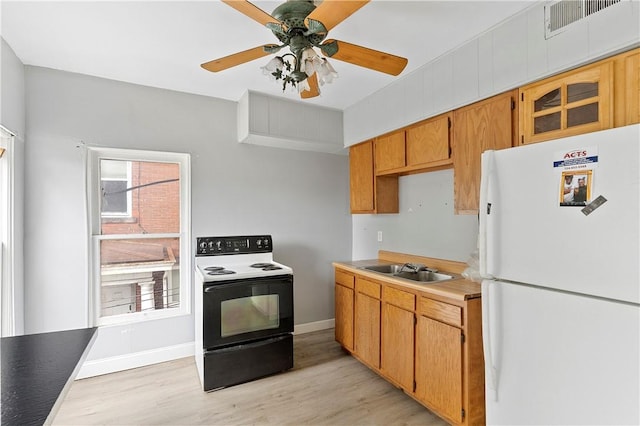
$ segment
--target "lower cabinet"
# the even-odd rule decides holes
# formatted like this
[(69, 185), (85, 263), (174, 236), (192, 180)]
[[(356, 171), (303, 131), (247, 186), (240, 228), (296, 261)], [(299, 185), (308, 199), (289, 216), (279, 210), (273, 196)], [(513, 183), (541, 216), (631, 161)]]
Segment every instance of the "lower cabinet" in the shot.
[(385, 375), (403, 389), (413, 389), (414, 383), (414, 347), (415, 335), (414, 330), (415, 318), (415, 295), (384, 285), (383, 290), (382, 323), (381, 328), (381, 370)]
[(416, 357), (415, 361), (416, 377), (416, 384), (415, 393), (417, 398), (436, 410), (448, 419), (458, 423), (463, 422), (462, 387), (462, 353), (463, 347), (462, 330), (421, 315), (417, 319), (416, 332)]
[(364, 363), (375, 369), (380, 368), (380, 325), (381, 309), (380, 292), (381, 284), (356, 276), (355, 281), (355, 298), (354, 321), (354, 352)]
[[(336, 267), (336, 340), (355, 357), (433, 412), (452, 424), (473, 425), (485, 423), (484, 394), (484, 367), (481, 330), (481, 299), (477, 297), (469, 299), (455, 295), (452, 299), (411, 288), (406, 290), (399, 285), (375, 280)], [(353, 336), (353, 345), (349, 346), (350, 340), (344, 336)], [(353, 290), (344, 284), (353, 282)], [(353, 307), (350, 315), (349, 306)]]
[(354, 275), (337, 269), (335, 272), (335, 338), (342, 346), (351, 351), (354, 347), (353, 325), (354, 317)]

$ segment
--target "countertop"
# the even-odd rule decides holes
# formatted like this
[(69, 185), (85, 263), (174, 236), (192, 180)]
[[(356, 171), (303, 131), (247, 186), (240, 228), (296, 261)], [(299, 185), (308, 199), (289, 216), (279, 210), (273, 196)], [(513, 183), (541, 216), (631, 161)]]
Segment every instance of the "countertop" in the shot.
[[(462, 270), (460, 265), (453, 265), (457, 262), (444, 261), (436, 259), (422, 258), (423, 263), (433, 267), (434, 265), (440, 272), (454, 276), (454, 279), (443, 281), (426, 283), (417, 283), (410, 280), (394, 277), (388, 274), (383, 274), (367, 270), (361, 268), (368, 266), (390, 264), (395, 264), (400, 263), (396, 260), (380, 259), (371, 259), (355, 261), (345, 261), (333, 262), (333, 267), (340, 267), (376, 280), (390, 283), (420, 292), (435, 295), (446, 298), (462, 301), (481, 297), (481, 288), (480, 284), (466, 279), (460, 274)], [(447, 269), (449, 263), (453, 267)], [(415, 257), (410, 261), (415, 262)]]
[(51, 424), (57, 410), (83, 362), (97, 334), (97, 327), (1, 338), (1, 363), (2, 367), (1, 384), (1, 422), (3, 426), (12, 425), (36, 425)]

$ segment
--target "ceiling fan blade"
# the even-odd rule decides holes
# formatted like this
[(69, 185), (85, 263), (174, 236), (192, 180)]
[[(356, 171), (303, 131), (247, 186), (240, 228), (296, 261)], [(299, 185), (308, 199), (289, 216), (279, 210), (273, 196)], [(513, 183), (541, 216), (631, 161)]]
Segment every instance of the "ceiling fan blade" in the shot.
[(267, 13), (250, 2), (245, 0), (220, 0), (224, 3), (228, 5), (247, 16), (263, 25), (270, 23), (280, 24), (280, 22)]
[(321, 45), (321, 50), (325, 56), (354, 64), (363, 67), (395, 76), (400, 74), (406, 66), (408, 61), (406, 58), (401, 57), (338, 40), (327, 40), (324, 44), (329, 45), (333, 43), (337, 43), (338, 49), (336, 53), (330, 55), (323, 50)]
[(254, 60), (272, 53), (274, 48), (278, 48), (281, 46), (270, 44), (266, 45), (260, 46), (254, 48), (223, 57), (201, 64), (201, 67), (212, 72), (217, 72)]
[(323, 24), (327, 31), (330, 30), (370, 1), (370, 0), (324, 0), (321, 4), (307, 16), (307, 20), (310, 19), (318, 21)]
[(317, 75), (315, 72), (307, 78), (309, 84), (310, 90), (305, 90), (300, 93), (302, 99), (306, 99), (315, 97), (320, 94)]

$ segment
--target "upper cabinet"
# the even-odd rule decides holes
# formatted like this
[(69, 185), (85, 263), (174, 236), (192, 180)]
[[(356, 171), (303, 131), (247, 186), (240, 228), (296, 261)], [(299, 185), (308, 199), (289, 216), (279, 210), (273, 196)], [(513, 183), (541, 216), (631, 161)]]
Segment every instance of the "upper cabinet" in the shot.
[(640, 49), (637, 48), (579, 68), (528, 85), (520, 88), (520, 144), (539, 142), (632, 124), (640, 122)]
[(405, 174), (451, 166), (450, 156), (451, 152), (451, 113), (446, 113), (414, 124), (400, 130), (376, 138), (375, 145), (375, 175), (394, 174)]
[(456, 214), (478, 214), (481, 155), (487, 149), (505, 149), (516, 145), (539, 142), (632, 124), (640, 122), (640, 47), (585, 66), (553, 76), (507, 92), (422, 121), (351, 147), (351, 213), (398, 213), (398, 176), (454, 167), (454, 209)]
[(613, 61), (608, 61), (591, 66), (585, 67), (558, 75), (524, 87), (520, 89), (520, 98), (521, 104), (520, 111), (521, 143), (525, 144), (537, 142), (606, 129), (613, 126)]
[(478, 214), (481, 163), (481, 154), (486, 150), (497, 150), (511, 147), (515, 141), (516, 135), (517, 104), (515, 100), (518, 91), (514, 90), (473, 104), (454, 111), (453, 142), (454, 190), (454, 209), (456, 214)]
[(367, 141), (350, 147), (349, 159), (350, 167), (350, 199), (351, 213), (364, 213), (368, 214), (381, 213), (398, 213), (398, 176), (375, 176), (374, 171), (374, 148), (373, 141)]
[(615, 73), (615, 109), (614, 113), (615, 127), (633, 124), (640, 123), (640, 49), (634, 49), (634, 50), (618, 55), (614, 61)]
[(375, 173), (380, 174), (386, 172), (392, 172), (405, 166), (405, 159), (406, 155), (405, 146), (405, 131), (403, 130), (376, 138), (375, 143)]
[(373, 141), (368, 141), (350, 147), (349, 157), (350, 171), (350, 204), (352, 213), (364, 212), (365, 213), (371, 213), (375, 211), (374, 200), (374, 180), (373, 157)]

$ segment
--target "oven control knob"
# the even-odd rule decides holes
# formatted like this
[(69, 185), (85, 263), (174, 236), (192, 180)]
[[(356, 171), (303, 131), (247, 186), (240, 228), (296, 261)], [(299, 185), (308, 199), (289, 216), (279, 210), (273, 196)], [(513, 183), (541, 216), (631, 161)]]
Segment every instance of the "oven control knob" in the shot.
[(206, 241), (205, 243), (204, 241), (200, 243), (200, 247), (201, 249), (205, 249), (207, 246)]

